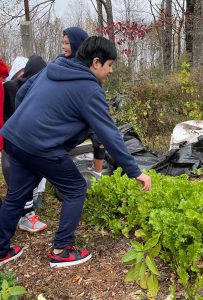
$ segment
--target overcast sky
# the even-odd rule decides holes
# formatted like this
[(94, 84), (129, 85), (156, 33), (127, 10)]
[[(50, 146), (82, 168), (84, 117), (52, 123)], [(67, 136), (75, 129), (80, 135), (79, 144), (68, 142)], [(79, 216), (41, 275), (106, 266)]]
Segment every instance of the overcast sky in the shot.
[[(77, 3), (81, 1), (82, 2), (86, 4), (87, 2), (87, 6), (94, 11), (94, 9), (92, 5), (90, 0), (55, 0), (55, 4), (54, 6), (57, 17), (63, 17), (66, 11), (70, 11), (71, 8), (75, 1)], [(138, 11), (142, 12), (145, 16), (146, 18), (150, 11), (149, 5), (149, 1), (147, 0), (137, 0), (134, 2), (138, 5), (137, 6)], [(113, 0), (114, 8), (118, 9), (122, 7), (122, 0)], [(160, 0), (152, 0), (152, 2), (154, 5), (160, 2)]]
[(55, 5), (54, 5), (56, 14), (59, 18), (60, 17), (64, 14), (64, 11), (68, 9), (69, 3), (68, 5), (68, 0), (55, 0)]

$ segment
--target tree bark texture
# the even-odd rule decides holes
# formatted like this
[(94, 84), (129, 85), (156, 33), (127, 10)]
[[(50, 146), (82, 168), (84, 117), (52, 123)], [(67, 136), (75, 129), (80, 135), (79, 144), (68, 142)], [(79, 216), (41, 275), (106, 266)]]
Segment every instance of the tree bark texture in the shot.
[(185, 25), (185, 35), (186, 49), (187, 54), (188, 52), (190, 62), (192, 63), (193, 57), (193, 39), (194, 21), (194, 9), (196, 0), (187, 0), (186, 4), (186, 8)]
[(99, 36), (103, 36), (103, 30), (102, 32), (103, 26), (103, 20), (102, 7), (102, 3), (98, 0), (97, 1), (97, 7), (98, 23), (98, 32)]
[(172, 51), (172, 0), (166, 0), (165, 13), (165, 27), (163, 43), (163, 57), (164, 71), (169, 72), (171, 71), (171, 67)]
[(29, 4), (29, 0), (24, 0), (24, 1), (25, 21), (20, 23), (20, 29), (21, 33), (22, 41), (23, 52), (24, 56), (29, 58), (33, 53), (33, 44), (32, 31), (32, 27), (30, 19), (30, 13)]
[(192, 53), (193, 54), (192, 57), (193, 67), (197, 68), (203, 65), (203, 0), (197, 0), (194, 7), (194, 23), (193, 34)]
[(30, 21), (30, 17), (29, 4), (29, 0), (24, 0), (24, 4), (25, 14), (25, 19), (26, 21)]
[(33, 53), (33, 46), (32, 31), (31, 22), (29, 21), (23, 21), (25, 22), (21, 22), (20, 26), (22, 41), (23, 53), (25, 57), (30, 57)]
[(115, 39), (114, 38), (113, 20), (112, 4), (111, 0), (98, 0), (103, 6), (105, 10), (107, 18), (107, 22), (109, 29), (109, 39), (114, 42)]

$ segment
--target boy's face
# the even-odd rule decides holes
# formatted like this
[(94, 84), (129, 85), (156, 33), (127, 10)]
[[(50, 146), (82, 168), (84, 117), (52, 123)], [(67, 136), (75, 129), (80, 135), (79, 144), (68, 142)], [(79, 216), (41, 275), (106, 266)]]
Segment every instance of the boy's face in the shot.
[(62, 45), (62, 49), (64, 53), (65, 56), (68, 57), (72, 55), (72, 51), (68, 36), (66, 35), (64, 35), (63, 38)]
[(98, 58), (94, 58), (92, 65), (91, 65), (90, 69), (95, 75), (101, 84), (105, 84), (104, 83), (108, 75), (112, 73), (113, 71), (112, 64), (113, 66), (113, 60), (108, 60), (102, 65)]

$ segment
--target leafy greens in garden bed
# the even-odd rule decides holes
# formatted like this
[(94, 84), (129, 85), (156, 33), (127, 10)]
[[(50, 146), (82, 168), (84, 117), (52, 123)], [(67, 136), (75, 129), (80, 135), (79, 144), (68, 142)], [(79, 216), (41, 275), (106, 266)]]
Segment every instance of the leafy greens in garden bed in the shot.
[(189, 181), (187, 175), (183, 175), (176, 177), (165, 176), (158, 174), (152, 169), (149, 173), (152, 178), (152, 190), (147, 193), (142, 192), (139, 185), (135, 183), (135, 179), (129, 179), (126, 175), (121, 176), (122, 171), (119, 167), (112, 176), (103, 176), (98, 182), (93, 178), (92, 190), (88, 190), (88, 198), (86, 201), (84, 212), (84, 217), (90, 224), (109, 228), (116, 235), (121, 233), (127, 237), (133, 234), (142, 238), (145, 242), (158, 233), (161, 247), (160, 255), (171, 264), (176, 271), (180, 282), (186, 289), (190, 282), (200, 278), (203, 268), (203, 181)]

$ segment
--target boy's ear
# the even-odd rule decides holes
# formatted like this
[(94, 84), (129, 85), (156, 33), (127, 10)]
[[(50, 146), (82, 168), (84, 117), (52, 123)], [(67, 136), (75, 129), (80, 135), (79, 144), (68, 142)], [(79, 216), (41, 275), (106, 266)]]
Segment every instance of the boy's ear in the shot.
[(96, 70), (101, 66), (101, 63), (99, 58), (97, 57), (96, 56), (93, 60), (91, 67)]

